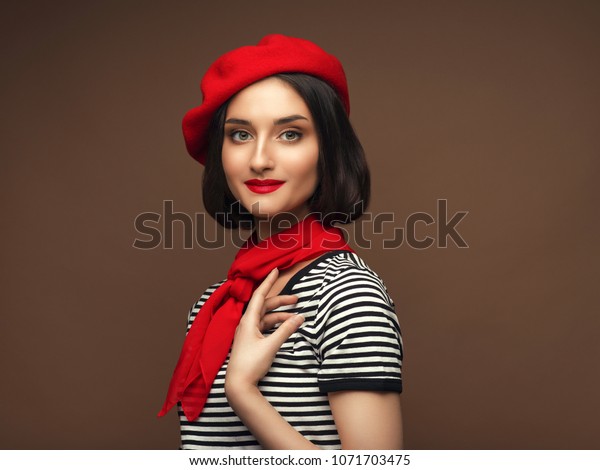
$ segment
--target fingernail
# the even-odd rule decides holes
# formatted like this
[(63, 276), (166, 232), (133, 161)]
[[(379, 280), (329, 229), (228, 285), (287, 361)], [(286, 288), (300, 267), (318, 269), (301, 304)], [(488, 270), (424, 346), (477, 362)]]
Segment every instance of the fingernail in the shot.
[(304, 319), (304, 316), (300, 314), (298, 314), (294, 317), (294, 321), (298, 324), (299, 324), (303, 323)]

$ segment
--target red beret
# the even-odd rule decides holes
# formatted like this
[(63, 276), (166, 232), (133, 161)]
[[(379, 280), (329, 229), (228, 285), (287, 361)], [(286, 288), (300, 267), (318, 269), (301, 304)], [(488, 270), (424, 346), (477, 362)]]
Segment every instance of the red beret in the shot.
[(338, 59), (308, 40), (289, 37), (279, 34), (266, 35), (256, 46), (244, 46), (226, 53), (217, 59), (208, 69), (201, 82), (201, 89), (203, 97), (202, 104), (189, 110), (184, 116), (182, 126), (187, 149), (191, 156), (204, 165), (206, 157), (208, 128), (213, 115), (219, 107), (236, 93), (251, 84), (274, 74), (290, 72), (305, 73), (321, 79), (333, 87), (340, 97), (348, 114), (350, 109), (347, 84), (343, 67)]

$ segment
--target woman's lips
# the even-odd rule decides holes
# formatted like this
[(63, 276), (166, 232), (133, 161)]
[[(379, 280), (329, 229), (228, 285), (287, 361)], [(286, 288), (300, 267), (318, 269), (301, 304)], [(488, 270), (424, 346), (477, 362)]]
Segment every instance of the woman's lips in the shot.
[(262, 194), (269, 193), (275, 191), (285, 183), (284, 181), (268, 179), (263, 180), (254, 179), (243, 182), (252, 192)]

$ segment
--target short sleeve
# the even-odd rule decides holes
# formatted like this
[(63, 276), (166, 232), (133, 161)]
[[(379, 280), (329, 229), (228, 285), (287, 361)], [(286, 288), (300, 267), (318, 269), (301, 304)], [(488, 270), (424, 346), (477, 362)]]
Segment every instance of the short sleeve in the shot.
[(319, 304), (319, 315), (323, 321), (318, 346), (321, 364), (318, 374), (319, 389), (323, 392), (332, 392), (345, 390), (402, 391), (402, 368), (403, 349), (401, 333), (393, 302), (389, 296), (383, 283), (376, 274), (367, 269), (351, 268), (341, 272), (332, 279), (322, 294)]

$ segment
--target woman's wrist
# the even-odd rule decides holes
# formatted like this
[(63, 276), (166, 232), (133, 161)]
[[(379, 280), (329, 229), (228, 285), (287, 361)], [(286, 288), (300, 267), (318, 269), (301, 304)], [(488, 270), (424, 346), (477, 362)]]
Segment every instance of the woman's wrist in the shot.
[(242, 380), (226, 377), (224, 388), (226, 397), (230, 405), (235, 410), (243, 402), (244, 398), (249, 398), (258, 394), (262, 395), (258, 389), (258, 385), (250, 382), (246, 382)]
[(225, 387), (225, 393), (230, 406), (236, 414), (265, 449), (306, 449), (319, 449), (292, 427), (264, 397), (256, 384), (244, 381), (230, 380), (226, 378)]

